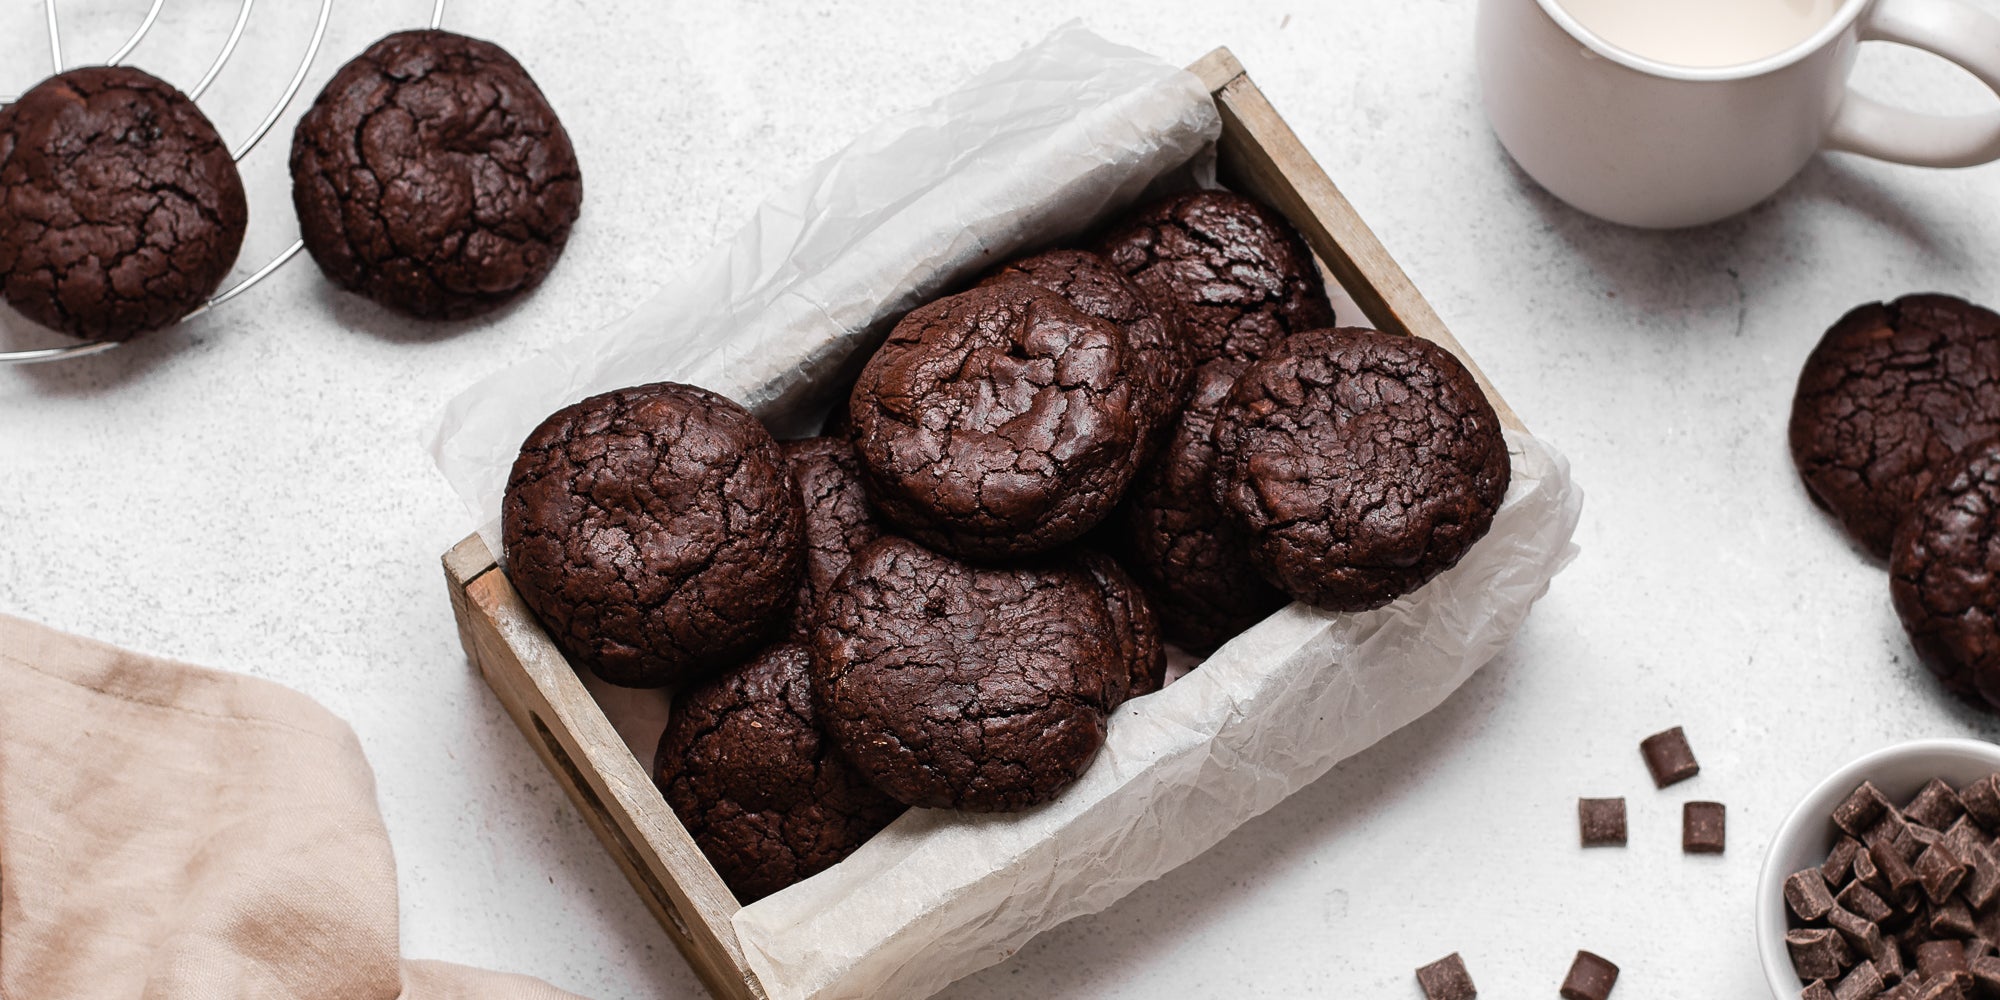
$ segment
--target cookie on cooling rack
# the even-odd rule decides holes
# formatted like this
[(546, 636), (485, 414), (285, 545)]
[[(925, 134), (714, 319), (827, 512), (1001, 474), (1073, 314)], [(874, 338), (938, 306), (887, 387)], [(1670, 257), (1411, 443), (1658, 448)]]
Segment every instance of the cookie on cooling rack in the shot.
[(582, 201), (582, 180), (573, 147), (559, 119), (525, 69), (504, 50), (491, 43), (438, 30), (399, 32), (381, 40), (338, 72), (297, 126), (291, 158), (293, 196), (306, 248), (325, 274), (340, 286), (412, 317), (440, 320), (467, 318), (493, 310), (540, 285), (562, 253)]
[(87, 339), (124, 340), (172, 324), (202, 305), (232, 268), (246, 232), (247, 204), (240, 176), (225, 143), (196, 105), (176, 88), (137, 69), (93, 66), (48, 78), (0, 113), (0, 296), (29, 318), (55, 330)]

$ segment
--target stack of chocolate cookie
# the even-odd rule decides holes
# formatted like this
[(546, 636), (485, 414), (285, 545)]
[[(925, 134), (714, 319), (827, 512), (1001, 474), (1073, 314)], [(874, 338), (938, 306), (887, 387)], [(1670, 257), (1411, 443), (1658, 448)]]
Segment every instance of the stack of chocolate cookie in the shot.
[(739, 898), (758, 898), (839, 861), (907, 806), (1007, 812), (1046, 803), (1080, 778), (1104, 742), (1114, 708), (1165, 683), (1164, 632), (1198, 651), (1211, 648), (1294, 596), (1334, 611), (1381, 606), (1452, 565), (1487, 528), (1508, 481), (1507, 455), (1496, 416), (1465, 368), (1433, 344), (1366, 331), (1334, 329), (1322, 282), (1301, 238), (1270, 210), (1225, 192), (1199, 192), (1145, 207), (1090, 250), (1058, 249), (1009, 263), (903, 317), (863, 369), (825, 437), (780, 445), (741, 407), (702, 388), (661, 383), (595, 396), (553, 415), (529, 437), (510, 477), (503, 517), (509, 576), (569, 658), (617, 684), (680, 688), (654, 767), (661, 791)]
[(1790, 420), (1790, 450), (1814, 501), (1834, 515), (1853, 538), (1873, 556), (1889, 560), (1892, 600), (1919, 656), (1952, 693), (1988, 711), (2000, 711), (2000, 314), (1950, 296), (1927, 294), (1857, 307), (1830, 328), (1808, 359), (1800, 377)]

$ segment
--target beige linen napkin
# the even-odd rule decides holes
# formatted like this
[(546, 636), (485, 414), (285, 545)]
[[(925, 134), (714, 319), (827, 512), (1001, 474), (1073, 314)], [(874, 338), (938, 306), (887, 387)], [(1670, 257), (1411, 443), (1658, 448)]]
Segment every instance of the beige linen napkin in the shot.
[(325, 998), (329, 1000), (574, 1000), (571, 995), (531, 979), (400, 958), (395, 867), (369, 767), (350, 728), (311, 700), (277, 684), (143, 656), (0, 615), (0, 998)]

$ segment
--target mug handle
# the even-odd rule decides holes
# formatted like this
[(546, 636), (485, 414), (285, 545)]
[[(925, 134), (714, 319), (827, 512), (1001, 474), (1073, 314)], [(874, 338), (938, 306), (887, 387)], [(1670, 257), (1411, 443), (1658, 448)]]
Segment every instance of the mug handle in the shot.
[[(1925, 114), (1894, 107), (1849, 89), (1826, 135), (1825, 148), (1855, 153), (1902, 164), (1937, 167), (1966, 167), (2000, 159), (2000, 111), (1971, 115), (1948, 116)], [(1933, 53), (1967, 70), (2000, 95), (2000, 19), (1953, 0), (1881, 0), (1864, 13), (1859, 23), (1859, 40), (1896, 42)]]

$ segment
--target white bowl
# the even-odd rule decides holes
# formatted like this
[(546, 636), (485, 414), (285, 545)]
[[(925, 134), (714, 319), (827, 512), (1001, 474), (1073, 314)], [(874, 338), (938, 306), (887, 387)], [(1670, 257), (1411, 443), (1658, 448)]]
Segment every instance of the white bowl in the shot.
[(1783, 895), (1784, 882), (1792, 873), (1823, 863), (1839, 833), (1830, 820), (1831, 810), (1864, 781), (1871, 781), (1893, 802), (1904, 803), (1933, 778), (1942, 779), (1956, 788), (2000, 770), (2000, 745), (1969, 739), (1935, 739), (1901, 743), (1866, 755), (1833, 773), (1810, 792), (1787, 817), (1770, 844), (1759, 881), (1756, 914), (1759, 954), (1773, 994), (1777, 1000), (1796, 1000), (1804, 985), (1795, 973), (1784, 941), (1789, 922)]

